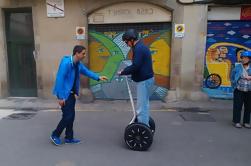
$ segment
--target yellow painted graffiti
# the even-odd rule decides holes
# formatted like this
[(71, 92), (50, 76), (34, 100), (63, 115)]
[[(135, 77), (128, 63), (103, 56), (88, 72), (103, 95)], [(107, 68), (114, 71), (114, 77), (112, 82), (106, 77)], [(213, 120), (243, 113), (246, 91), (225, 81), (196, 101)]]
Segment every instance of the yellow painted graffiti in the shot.
[(248, 50), (250, 50), (250, 48), (244, 46), (239, 44), (224, 42), (219, 42), (221, 43), (216, 43), (210, 46), (209, 48), (215, 48), (219, 46), (231, 46), (241, 48)]
[(147, 36), (152, 32), (149, 30), (144, 30), (140, 32), (139, 31), (139, 36), (143, 37), (141, 36)]
[(228, 49), (226, 46), (230, 46), (239, 48), (247, 50), (250, 50), (250, 48), (248, 48), (239, 44), (224, 42), (220, 42), (222, 43), (216, 43), (210, 46), (207, 51), (206, 54), (206, 62), (209, 74), (215, 73), (219, 74), (222, 80), (222, 86), (231, 86), (230, 77), (231, 66), (232, 64), (230, 60), (225, 57), (227, 57)]
[(109, 36), (107, 37), (114, 38), (117, 34), (117, 32), (104, 32), (104, 35)]
[(101, 72), (102, 71), (104, 67), (107, 62), (108, 58), (110, 54), (108, 50), (100, 43), (96, 42), (91, 42), (89, 46), (90, 54), (91, 55), (93, 56), (90, 56), (90, 68), (95, 71), (97, 72)]
[(150, 45), (150, 49), (152, 53), (153, 65), (154, 73), (157, 74), (164, 76), (169, 76), (170, 74), (170, 48), (168, 44), (166, 43), (164, 39), (160, 39), (155, 41)]
[(210, 73), (210, 74), (215, 73), (219, 74), (222, 80), (222, 85), (224, 86), (228, 86), (230, 85), (229, 72), (229, 67), (228, 63), (222, 62), (216, 62), (212, 63), (208, 63), (207, 66)]

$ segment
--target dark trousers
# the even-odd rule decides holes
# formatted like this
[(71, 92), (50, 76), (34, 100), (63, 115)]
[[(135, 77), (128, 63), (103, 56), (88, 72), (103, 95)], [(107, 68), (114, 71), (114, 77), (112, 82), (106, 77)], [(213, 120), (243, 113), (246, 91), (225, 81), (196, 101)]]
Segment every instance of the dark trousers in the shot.
[(75, 117), (75, 106), (76, 100), (74, 94), (70, 94), (70, 95), (66, 101), (65, 100), (65, 105), (61, 108), (62, 112), (62, 118), (59, 123), (57, 127), (53, 132), (52, 134), (55, 136), (60, 137), (60, 136), (64, 129), (66, 129), (65, 132), (65, 138), (68, 139), (72, 139), (73, 137), (73, 125)]
[(240, 91), (237, 89), (234, 90), (233, 108), (233, 123), (240, 123), (241, 119), (241, 111), (244, 103), (244, 108), (243, 123), (248, 123), (249, 125), (250, 121), (251, 105), (251, 91), (245, 92)]

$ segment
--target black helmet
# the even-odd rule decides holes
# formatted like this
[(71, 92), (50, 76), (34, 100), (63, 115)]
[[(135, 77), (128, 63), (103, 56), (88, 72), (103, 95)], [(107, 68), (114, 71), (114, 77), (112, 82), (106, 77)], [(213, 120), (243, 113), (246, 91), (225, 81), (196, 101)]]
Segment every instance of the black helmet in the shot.
[(123, 34), (122, 39), (123, 41), (136, 40), (138, 39), (138, 33), (133, 29), (129, 29)]

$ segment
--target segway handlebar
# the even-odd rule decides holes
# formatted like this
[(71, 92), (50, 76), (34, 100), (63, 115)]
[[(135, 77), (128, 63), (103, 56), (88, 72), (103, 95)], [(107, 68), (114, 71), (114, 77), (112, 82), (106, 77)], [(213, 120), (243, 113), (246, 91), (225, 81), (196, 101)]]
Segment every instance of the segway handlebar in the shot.
[(128, 81), (128, 76), (124, 76), (126, 81), (128, 91), (131, 104), (133, 112), (133, 117), (129, 124), (133, 123), (134, 121), (135, 123), (136, 116), (136, 112), (133, 99), (130, 87)]

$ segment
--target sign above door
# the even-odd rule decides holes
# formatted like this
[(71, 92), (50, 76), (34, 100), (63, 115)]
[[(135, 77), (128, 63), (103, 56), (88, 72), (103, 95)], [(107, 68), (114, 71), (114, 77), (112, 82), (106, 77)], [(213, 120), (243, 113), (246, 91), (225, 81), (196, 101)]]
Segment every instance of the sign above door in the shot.
[(64, 0), (46, 0), (47, 12), (47, 16), (50, 17), (64, 17)]
[(152, 4), (135, 2), (124, 2), (126, 3), (122, 3), (116, 4), (100, 9), (89, 15), (88, 19), (88, 23), (91, 24), (98, 24), (117, 23), (136, 23), (157, 22), (171, 22), (172, 20), (172, 13), (168, 10)]

